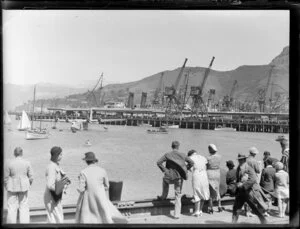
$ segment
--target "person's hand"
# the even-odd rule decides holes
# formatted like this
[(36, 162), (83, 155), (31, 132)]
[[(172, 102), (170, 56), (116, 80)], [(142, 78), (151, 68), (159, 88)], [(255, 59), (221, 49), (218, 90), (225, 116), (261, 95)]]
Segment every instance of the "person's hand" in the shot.
[(241, 188), (243, 184), (244, 183), (238, 182), (237, 185), (238, 188)]

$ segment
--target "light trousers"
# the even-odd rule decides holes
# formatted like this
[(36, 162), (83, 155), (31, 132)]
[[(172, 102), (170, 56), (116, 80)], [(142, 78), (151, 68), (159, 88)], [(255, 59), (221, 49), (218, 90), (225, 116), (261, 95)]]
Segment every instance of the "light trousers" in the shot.
[(169, 191), (169, 186), (170, 184), (174, 184), (175, 194), (175, 211), (174, 215), (175, 217), (179, 217), (181, 213), (181, 199), (182, 195), (181, 190), (182, 192), (183, 179), (179, 179), (171, 180), (164, 178), (163, 179), (163, 189), (161, 198), (166, 199)]
[(28, 198), (28, 191), (22, 192), (12, 192), (8, 191), (7, 196), (8, 213), (7, 218), (7, 223), (10, 224), (16, 224), (17, 222), (17, 215), (19, 209), (19, 217), (20, 223), (29, 223), (30, 219), (29, 213)]

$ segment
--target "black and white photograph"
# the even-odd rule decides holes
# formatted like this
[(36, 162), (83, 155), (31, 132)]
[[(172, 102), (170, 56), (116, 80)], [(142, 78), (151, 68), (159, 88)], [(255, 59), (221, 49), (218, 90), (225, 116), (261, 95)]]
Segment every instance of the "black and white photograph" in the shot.
[(253, 225), (272, 224), (276, 227), (290, 225), (290, 183), (289, 172), (290, 106), (290, 10), (163, 10), (2, 10), (3, 75), (3, 223), (7, 225), (16, 224), (63, 224), (98, 225), (103, 224), (134, 225), (189, 224), (201, 227), (211, 225)]

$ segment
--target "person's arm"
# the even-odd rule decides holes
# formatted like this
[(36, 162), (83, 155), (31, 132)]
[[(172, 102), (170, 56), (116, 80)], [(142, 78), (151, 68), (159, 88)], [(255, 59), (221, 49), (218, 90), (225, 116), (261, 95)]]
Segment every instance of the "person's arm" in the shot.
[(7, 190), (7, 186), (10, 175), (10, 170), (8, 165), (6, 165), (4, 169), (4, 185)]
[(29, 161), (28, 169), (27, 174), (27, 175), (29, 179), (30, 185), (32, 185), (33, 181), (33, 170), (31, 165)]
[(86, 179), (84, 174), (82, 173), (80, 173), (79, 177), (78, 175), (79, 182), (78, 186), (77, 191), (80, 192), (80, 193), (85, 191), (86, 189)]
[(46, 171), (46, 182), (47, 188), (53, 191), (55, 191), (56, 174), (56, 168), (53, 166), (49, 166)]
[(249, 190), (254, 184), (256, 181), (256, 175), (253, 169), (252, 168), (249, 168), (246, 170), (246, 174), (248, 174), (248, 178), (246, 182), (244, 182), (242, 186), (245, 190)]
[(186, 156), (185, 159), (186, 162), (188, 163), (187, 168), (188, 169), (192, 168), (194, 165), (194, 161), (191, 159), (189, 159), (191, 158)]
[(104, 171), (104, 177), (103, 182), (105, 190), (106, 195), (109, 200), (109, 181), (106, 171)]
[(165, 155), (163, 156), (157, 161), (157, 165), (163, 173), (164, 172), (167, 170), (165, 166), (163, 166), (163, 164), (167, 159)]

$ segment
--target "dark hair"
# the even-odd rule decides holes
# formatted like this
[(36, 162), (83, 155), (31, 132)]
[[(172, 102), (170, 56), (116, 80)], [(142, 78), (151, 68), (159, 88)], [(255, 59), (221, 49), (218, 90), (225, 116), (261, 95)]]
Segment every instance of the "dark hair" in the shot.
[(174, 149), (176, 149), (174, 148), (178, 149), (180, 144), (178, 141), (173, 141), (171, 146), (173, 150)]
[(192, 149), (193, 150), (189, 150), (187, 154), (189, 156), (190, 156), (196, 152), (196, 150)]
[(15, 157), (23, 155), (23, 151), (21, 147), (16, 147), (14, 151), (14, 153)]
[(266, 165), (272, 165), (273, 163), (273, 161), (269, 158), (265, 161)]
[(51, 161), (56, 162), (58, 158), (62, 151), (62, 148), (57, 146), (53, 146), (55, 147), (52, 147), (50, 151), (51, 157)]
[(270, 152), (268, 151), (264, 151), (263, 155), (267, 155), (270, 156)]

